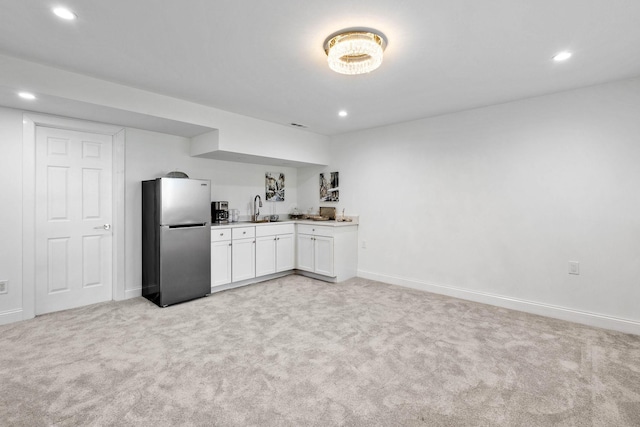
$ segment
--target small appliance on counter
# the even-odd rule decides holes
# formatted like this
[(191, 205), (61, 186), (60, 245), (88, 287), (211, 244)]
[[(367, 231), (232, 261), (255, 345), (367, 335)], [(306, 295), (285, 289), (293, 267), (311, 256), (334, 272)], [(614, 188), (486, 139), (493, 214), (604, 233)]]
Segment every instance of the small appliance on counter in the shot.
[(211, 216), (213, 224), (229, 224), (229, 210), (227, 201), (212, 201), (211, 204)]

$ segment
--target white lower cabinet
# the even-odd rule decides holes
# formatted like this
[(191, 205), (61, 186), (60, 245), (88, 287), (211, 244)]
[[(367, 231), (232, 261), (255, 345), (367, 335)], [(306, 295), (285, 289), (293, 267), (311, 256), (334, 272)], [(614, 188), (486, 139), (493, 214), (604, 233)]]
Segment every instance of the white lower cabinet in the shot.
[(295, 269), (294, 236), (295, 229), (293, 224), (280, 224), (258, 227), (256, 231), (256, 277)]
[(232, 282), (236, 282), (254, 278), (256, 277), (255, 252), (255, 247), (256, 243), (255, 236), (255, 227), (232, 228)]
[(231, 283), (232, 279), (232, 262), (231, 264), (232, 256), (232, 247), (230, 239), (229, 241), (213, 242), (211, 244), (211, 269), (212, 281), (211, 286), (219, 286)]
[(327, 281), (342, 281), (355, 276), (357, 272), (357, 225), (347, 226), (336, 226), (286, 223), (223, 228), (213, 227), (211, 234), (211, 286), (220, 290), (255, 282), (251, 280), (296, 269), (300, 272)]
[(334, 259), (333, 255), (334, 243), (332, 237), (319, 236), (306, 234), (298, 234), (297, 257), (297, 269), (332, 277), (334, 276)]
[(334, 237), (315, 236), (314, 239), (314, 272), (318, 274), (334, 277)]
[(256, 238), (256, 275), (261, 276), (276, 273), (276, 240), (275, 236), (267, 236), (265, 237), (260, 237)]
[(276, 272), (292, 270), (295, 268), (295, 246), (294, 233), (281, 235), (277, 235), (276, 254)]
[(232, 279), (232, 263), (231, 228), (223, 229), (212, 229), (211, 236), (211, 287), (225, 285), (231, 283)]
[(303, 224), (297, 224), (297, 247), (296, 268), (301, 271), (315, 274), (320, 276), (324, 276), (332, 281), (342, 281), (357, 275), (357, 225), (352, 225), (339, 227)]
[(297, 269), (307, 271), (313, 272), (315, 263), (314, 260), (314, 256), (315, 252), (314, 247), (314, 235), (302, 234), (299, 233), (297, 236), (297, 260), (296, 265)]

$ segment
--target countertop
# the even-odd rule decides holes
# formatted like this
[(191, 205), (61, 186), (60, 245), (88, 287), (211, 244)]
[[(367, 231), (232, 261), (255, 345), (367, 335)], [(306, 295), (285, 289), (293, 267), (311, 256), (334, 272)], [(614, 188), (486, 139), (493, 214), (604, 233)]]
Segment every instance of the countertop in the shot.
[(262, 222), (256, 223), (248, 221), (242, 221), (225, 224), (212, 224), (211, 228), (232, 228), (254, 226), (258, 227), (263, 226), (283, 224), (305, 224), (319, 226), (341, 227), (358, 225), (357, 218), (350, 222), (346, 222), (331, 220), (324, 221), (302, 220), (291, 220), (287, 219), (287, 220), (268, 222)]

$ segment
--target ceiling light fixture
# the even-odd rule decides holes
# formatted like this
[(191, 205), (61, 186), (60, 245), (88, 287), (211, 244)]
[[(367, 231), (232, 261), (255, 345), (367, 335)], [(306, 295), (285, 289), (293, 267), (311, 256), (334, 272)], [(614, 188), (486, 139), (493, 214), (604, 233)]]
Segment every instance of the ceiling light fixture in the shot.
[(338, 115), (341, 117), (346, 117), (348, 115), (347, 111), (343, 110), (339, 111)]
[(68, 9), (63, 7), (57, 7), (53, 9), (53, 13), (57, 16), (63, 19), (68, 20), (75, 20), (77, 17), (77, 15)]
[(553, 58), (555, 61), (563, 61), (569, 59), (572, 55), (572, 53), (567, 51), (562, 51), (555, 55)]
[(363, 29), (359, 30), (343, 30), (337, 33), (331, 35), (324, 41), (324, 49), (328, 57), (328, 63), (330, 68), (335, 71), (342, 74), (353, 75), (367, 73), (376, 69), (381, 65), (383, 58), (383, 52), (387, 45), (387, 41), (384, 35), (377, 31), (368, 29)]
[(33, 94), (28, 92), (20, 92), (19, 91), (18, 96), (24, 99), (31, 100), (35, 100), (36, 98), (37, 97)]

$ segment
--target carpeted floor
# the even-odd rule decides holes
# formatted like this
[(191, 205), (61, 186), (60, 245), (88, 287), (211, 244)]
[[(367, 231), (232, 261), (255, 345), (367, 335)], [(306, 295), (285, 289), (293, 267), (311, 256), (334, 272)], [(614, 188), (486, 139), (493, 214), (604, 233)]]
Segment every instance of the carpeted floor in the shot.
[(360, 279), (332, 285), (296, 275), (276, 280), (220, 293), (210, 297), (162, 309), (141, 298), (105, 303), (43, 316), (30, 320), (0, 327), (0, 425), (51, 426), (149, 425), (242, 426), (640, 426), (640, 337), (598, 329)]

